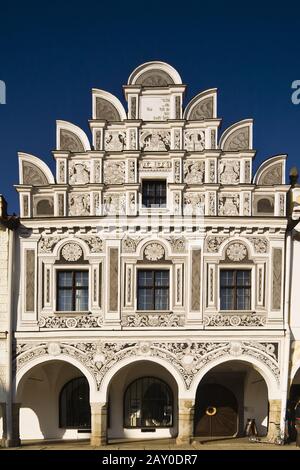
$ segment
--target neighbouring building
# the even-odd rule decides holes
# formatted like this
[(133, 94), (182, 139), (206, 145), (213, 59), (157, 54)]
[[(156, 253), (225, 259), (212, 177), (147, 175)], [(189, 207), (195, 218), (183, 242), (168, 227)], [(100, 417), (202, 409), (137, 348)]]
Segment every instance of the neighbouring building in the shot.
[(176, 437), (178, 443), (186, 443), (197, 437), (238, 436), (243, 434), (248, 419), (255, 419), (259, 434), (273, 441), (284, 424), (290, 339), (286, 326), (287, 306), (285, 302), (285, 242), (288, 220), (286, 209), (289, 186), (285, 184), (285, 154), (266, 159), (253, 175), (253, 121), (245, 119), (220, 132), (221, 119), (217, 117), (217, 89), (204, 90), (184, 106), (185, 86), (176, 70), (164, 62), (150, 62), (135, 68), (123, 89), (129, 110), (114, 95), (99, 89), (92, 89), (91, 139), (77, 125), (57, 120), (56, 148), (53, 152), (56, 165), (55, 176), (41, 159), (25, 153), (19, 153), (20, 180), (16, 188), (19, 194), (21, 219), (16, 250), (14, 349), (14, 379), (11, 392), (13, 443), (21, 439), (71, 439), (90, 436), (92, 444), (100, 445), (111, 439)]

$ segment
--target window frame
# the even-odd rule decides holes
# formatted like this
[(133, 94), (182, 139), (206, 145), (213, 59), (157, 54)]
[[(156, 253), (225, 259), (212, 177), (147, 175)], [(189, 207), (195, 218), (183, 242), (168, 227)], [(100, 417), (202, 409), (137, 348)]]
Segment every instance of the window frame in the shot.
[[(252, 311), (253, 302), (253, 298), (255, 285), (253, 277), (253, 268), (248, 266), (239, 266), (239, 269), (235, 266), (229, 265), (231, 266), (223, 266), (219, 268), (219, 274), (218, 278), (219, 286), (219, 310), (222, 312), (236, 312), (234, 313), (243, 312), (247, 312)], [(234, 308), (226, 309), (221, 308), (222, 303), (221, 298), (222, 298), (221, 293), (222, 288), (226, 288), (233, 289), (234, 294), (233, 301)], [(237, 307), (237, 292), (240, 287), (245, 290), (250, 288), (249, 299), (249, 308), (243, 309)], [(221, 281), (221, 272), (228, 271), (234, 272), (234, 282), (233, 286), (222, 286)], [(237, 286), (237, 271), (249, 271), (249, 276), (250, 286), (244, 285)]]
[[(55, 313), (67, 314), (69, 313), (73, 314), (84, 313), (89, 313), (90, 309), (90, 298), (91, 292), (90, 285), (91, 287), (90, 273), (90, 269), (85, 266), (77, 266), (74, 268), (61, 266), (57, 269), (55, 269), (56, 283)], [(87, 290), (87, 310), (78, 310), (74, 309), (70, 310), (58, 310), (59, 304), (59, 294), (60, 290), (72, 290), (72, 308), (76, 307), (76, 290)], [(73, 272), (72, 281), (72, 286), (68, 287), (61, 288), (59, 285), (59, 273), (63, 272)], [(79, 272), (86, 272), (88, 275), (88, 281), (87, 286), (77, 286), (76, 288), (75, 281), (75, 273)]]
[[(170, 312), (171, 299), (170, 295), (171, 291), (170, 285), (172, 285), (171, 272), (170, 268), (163, 265), (161, 267), (156, 266), (154, 267), (142, 266), (138, 266), (136, 270), (136, 310), (139, 312)], [(151, 289), (153, 292), (152, 304), (153, 308), (143, 309), (139, 308), (139, 288), (144, 289)], [(166, 309), (155, 309), (155, 292), (156, 288), (161, 289), (168, 290), (168, 295), (167, 297), (168, 301), (168, 305)], [(155, 274), (153, 277), (154, 272), (160, 272), (164, 271), (168, 273), (168, 286), (155, 286)], [(152, 286), (139, 286), (139, 273), (144, 271), (152, 272)]]
[[(151, 178), (142, 178), (141, 181), (141, 209), (144, 210), (163, 210), (167, 209), (167, 178), (159, 178), (155, 179)], [(164, 204), (160, 205), (155, 202), (154, 204), (149, 206), (144, 204), (144, 184), (145, 184), (149, 183), (155, 183), (160, 184), (164, 183), (165, 185), (165, 200)], [(156, 194), (156, 187), (155, 189), (155, 194), (154, 198), (158, 197)]]

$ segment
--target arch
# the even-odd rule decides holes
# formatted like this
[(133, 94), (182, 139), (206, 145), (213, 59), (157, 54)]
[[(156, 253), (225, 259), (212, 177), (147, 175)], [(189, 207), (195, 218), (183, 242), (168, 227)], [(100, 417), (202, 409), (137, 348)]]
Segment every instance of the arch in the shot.
[(275, 377), (267, 366), (255, 358), (243, 353), (244, 355), (235, 357), (229, 356), (224, 356), (214, 359), (204, 366), (195, 376), (193, 381), (191, 385), (190, 391), (194, 397), (196, 395), (198, 387), (205, 375), (217, 366), (225, 363), (235, 361), (244, 362), (251, 365), (262, 376), (266, 383), (268, 390), (269, 399), (281, 399), (281, 394), (280, 387)]
[(294, 380), (297, 373), (300, 369), (300, 359), (293, 367), (290, 374), (290, 384), (292, 384), (293, 380)]
[(74, 378), (65, 383), (59, 394), (59, 428), (90, 428), (91, 424), (91, 415), (89, 395), (89, 386), (86, 377), (83, 376)]
[(136, 253), (138, 254), (139, 259), (143, 259), (145, 249), (146, 249), (147, 245), (154, 243), (159, 244), (163, 247), (164, 251), (164, 258), (168, 260), (170, 256), (171, 257), (172, 248), (170, 243), (166, 240), (161, 240), (160, 238), (154, 237), (153, 238), (146, 240), (144, 239), (140, 241), (137, 245), (136, 249)]
[(91, 150), (90, 143), (87, 136), (83, 130), (79, 127), (67, 121), (57, 120), (56, 123), (56, 144), (57, 150), (61, 150), (73, 152), (83, 152)]
[(235, 123), (224, 131), (220, 138), (219, 144), (219, 148), (225, 151), (234, 151), (251, 150), (253, 147), (253, 119), (246, 119)]
[(36, 366), (49, 362), (57, 361), (61, 361), (74, 366), (84, 375), (87, 380), (89, 384), (90, 390), (90, 401), (92, 402), (97, 400), (97, 386), (96, 381), (94, 376), (81, 362), (74, 358), (63, 353), (55, 355), (48, 354), (42, 357), (41, 356), (31, 360), (18, 370), (15, 376), (13, 386), (13, 390), (15, 390), (16, 399), (20, 399), (20, 389), (22, 386), (23, 381), (28, 373)]
[(65, 239), (65, 238), (59, 241), (58, 242), (53, 250), (53, 256), (58, 260), (60, 256), (61, 251), (64, 245), (68, 244), (69, 243), (74, 243), (79, 245), (82, 249), (84, 258), (85, 258), (90, 255), (90, 253), (89, 248), (87, 244), (84, 240), (75, 237), (73, 238), (69, 238)]
[(187, 120), (192, 120), (211, 119), (217, 117), (217, 88), (212, 88), (199, 93), (189, 102), (185, 109), (183, 117)]
[(112, 94), (106, 91), (99, 89), (92, 89), (92, 109), (93, 119), (105, 120), (110, 122), (111, 121), (121, 121), (127, 119), (126, 112), (122, 104), (118, 98)]
[(133, 71), (129, 77), (128, 81), (128, 85), (155, 86), (165, 86), (177, 84), (182, 84), (182, 80), (178, 72), (170, 65), (164, 62), (158, 61), (151, 61), (140, 65)]
[(154, 357), (146, 355), (142, 355), (134, 358), (131, 357), (122, 359), (117, 363), (112, 366), (105, 375), (101, 384), (100, 391), (101, 397), (102, 395), (103, 402), (107, 402), (109, 388), (111, 381), (116, 374), (120, 371), (127, 366), (136, 364), (142, 361), (151, 362), (159, 365), (163, 367), (174, 379), (176, 383), (179, 390), (185, 390), (186, 388), (184, 381), (181, 375), (173, 365), (169, 362), (162, 359), (158, 357)]
[(268, 185), (281, 184), (285, 184), (285, 166), (287, 155), (278, 155), (269, 158), (262, 163), (255, 174), (253, 179), (253, 183), (257, 185)]
[(55, 184), (54, 176), (48, 166), (39, 158), (30, 154), (18, 152), (19, 164), (19, 176), (20, 184), (26, 184), (36, 186), (44, 185)]
[(251, 244), (249, 240), (245, 238), (241, 237), (239, 238), (227, 238), (221, 243), (218, 251), (219, 251), (222, 260), (224, 260), (226, 256), (226, 250), (229, 246), (231, 244), (238, 243), (242, 244), (246, 247), (247, 251), (247, 254), (250, 258), (255, 256), (255, 252), (253, 244)]
[[(248, 241), (246, 243), (244, 240), (240, 239), (233, 239), (231, 240), (226, 240), (222, 247), (220, 251), (221, 253), (221, 259), (223, 260), (227, 259), (230, 261), (245, 261), (249, 260), (249, 249), (253, 248)], [(232, 245), (239, 245), (233, 247), (233, 252), (229, 255), (227, 251)], [(244, 246), (245, 250), (242, 250)], [(236, 257), (236, 259), (233, 258)]]

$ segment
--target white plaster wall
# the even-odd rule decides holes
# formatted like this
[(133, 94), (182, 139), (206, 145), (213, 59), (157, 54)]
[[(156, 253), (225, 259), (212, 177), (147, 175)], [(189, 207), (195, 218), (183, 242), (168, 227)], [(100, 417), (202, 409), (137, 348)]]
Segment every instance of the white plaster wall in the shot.
[(299, 286), (300, 280), (300, 241), (293, 240), (293, 260), (292, 264), (291, 287), (290, 323), (293, 336), (296, 340), (300, 340), (300, 290)]
[(263, 436), (267, 434), (268, 426), (268, 393), (267, 386), (264, 379), (259, 373), (254, 370), (249, 370), (245, 378), (244, 387), (244, 423), (246, 424), (249, 418), (254, 418), (256, 423), (259, 435)]
[(138, 362), (140, 363), (128, 366), (118, 372), (111, 382), (109, 391), (110, 395), (110, 426), (108, 430), (108, 438), (130, 438), (149, 439), (166, 438), (174, 436), (177, 434), (177, 429), (176, 425), (171, 428), (158, 429), (154, 432), (142, 432), (141, 429), (123, 429), (123, 400), (125, 391), (128, 385), (136, 379), (145, 376), (152, 376), (165, 381), (171, 388), (173, 392), (173, 408), (174, 412), (173, 417), (173, 422), (177, 424), (178, 404), (178, 399), (177, 386), (174, 379), (164, 368), (149, 362)]
[(24, 377), (19, 395), (19, 399), (21, 403), (20, 416), (20, 435), (21, 439), (73, 439), (82, 438), (86, 436), (77, 433), (77, 430), (69, 429), (68, 430), (59, 428), (59, 394), (65, 383), (73, 378), (83, 375), (76, 368), (68, 364), (64, 363), (53, 362), (53, 363), (37, 366)]

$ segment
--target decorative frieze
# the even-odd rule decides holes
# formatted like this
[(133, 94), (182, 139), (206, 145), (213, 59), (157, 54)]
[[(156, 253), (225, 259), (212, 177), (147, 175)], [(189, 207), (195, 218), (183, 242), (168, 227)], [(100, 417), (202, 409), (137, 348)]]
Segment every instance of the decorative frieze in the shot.
[(102, 327), (103, 323), (103, 316), (84, 315), (84, 316), (79, 315), (75, 317), (55, 315), (50, 316), (42, 316), (39, 321), (38, 324), (40, 328), (51, 329), (82, 329), (97, 328)]
[(220, 246), (228, 237), (222, 236), (209, 236), (206, 238), (205, 245), (206, 251), (210, 253), (218, 253)]
[(148, 327), (153, 328), (158, 327), (162, 328), (163, 327), (184, 327), (184, 315), (172, 314), (164, 314), (136, 313), (134, 314), (124, 315), (122, 319), (122, 327)]
[(167, 239), (170, 243), (172, 248), (173, 253), (182, 253), (186, 251), (186, 240), (184, 236), (177, 237), (173, 236), (169, 236), (171, 237), (166, 237), (166, 241)]
[(220, 314), (213, 315), (204, 315), (204, 325), (208, 327), (264, 327), (266, 324), (266, 316), (253, 314), (238, 315)]
[(127, 237), (123, 240), (122, 241), (122, 251), (125, 253), (135, 253), (136, 251), (137, 246), (139, 242), (142, 238), (140, 237), (136, 238), (132, 238), (128, 236), (125, 236)]
[(269, 248), (267, 239), (264, 237), (249, 237), (248, 240), (253, 244), (255, 252), (259, 254), (262, 254), (267, 253)]

